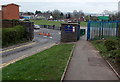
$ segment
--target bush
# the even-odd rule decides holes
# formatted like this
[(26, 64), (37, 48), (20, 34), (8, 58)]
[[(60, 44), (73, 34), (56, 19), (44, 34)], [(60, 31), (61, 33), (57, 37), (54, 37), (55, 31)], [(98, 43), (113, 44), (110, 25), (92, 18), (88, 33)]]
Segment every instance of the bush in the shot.
[(108, 50), (110, 54), (109, 58), (113, 60), (119, 65), (120, 65), (120, 40), (119, 39), (116, 39), (112, 40), (107, 40), (105, 41), (105, 45), (107, 49), (107, 52)]
[(119, 24), (119, 39), (120, 37), (120, 22)]
[(115, 50), (116, 48), (116, 42), (113, 40), (106, 40), (105, 43), (105, 45), (108, 51)]
[(26, 35), (25, 28), (22, 26), (19, 25), (11, 28), (3, 28), (2, 31), (2, 45), (3, 47), (6, 46), (13, 44), (19, 43), (20, 42), (26, 40)]
[(115, 60), (118, 65), (120, 65), (120, 49), (118, 49), (116, 55), (115, 56)]

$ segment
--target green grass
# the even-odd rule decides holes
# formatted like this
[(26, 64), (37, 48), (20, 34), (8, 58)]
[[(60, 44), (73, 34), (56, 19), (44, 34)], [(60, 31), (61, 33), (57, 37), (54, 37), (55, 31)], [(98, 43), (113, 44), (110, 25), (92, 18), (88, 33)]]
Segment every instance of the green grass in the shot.
[(31, 20), (29, 21), (33, 22), (38, 25), (53, 25), (60, 26), (62, 22), (63, 23), (65, 22), (58, 21), (54, 21), (42, 20)]
[(73, 44), (59, 44), (61, 45), (57, 45), (52, 47), (51, 48), (41, 52), (29, 57), (12, 64), (2, 69), (3, 73), (2, 72), (3, 76), (3, 80), (60, 80), (62, 75), (67, 62), (70, 55), (70, 53), (73, 47)]
[(100, 50), (101, 55), (105, 55), (107, 52), (106, 46), (104, 45), (104, 41), (102, 40), (95, 40), (91, 41), (92, 43), (99, 52)]
[(116, 37), (109, 37), (105, 38), (105, 40), (95, 40), (91, 41), (92, 43), (99, 52), (100, 50), (101, 55), (109, 59), (111, 58), (109, 58), (112, 54), (111, 55), (110, 51), (108, 51), (106, 46), (105, 45), (105, 41), (110, 40), (117, 42), (116, 41), (120, 38)]
[[(94, 45), (96, 49), (100, 51), (100, 53), (103, 57), (109, 61), (119, 74), (120, 74), (120, 51), (119, 53), (120, 49), (120, 44), (118, 42), (120, 41), (119, 38), (115, 37), (110, 37), (104, 40), (95, 40), (91, 41), (93, 45)], [(114, 44), (115, 48), (114, 49), (110, 48), (113, 47)], [(111, 43), (112, 40), (113, 43)], [(108, 44), (109, 42), (109, 46)]]
[[(29, 21), (33, 22), (38, 25), (53, 25), (60, 26), (62, 22), (63, 23), (66, 23), (64, 22), (58, 21), (54, 21), (42, 20), (31, 20)], [(87, 22), (82, 22), (80, 23), (81, 27), (87, 27)]]
[(87, 22), (80, 22), (80, 26), (83, 27), (87, 27)]

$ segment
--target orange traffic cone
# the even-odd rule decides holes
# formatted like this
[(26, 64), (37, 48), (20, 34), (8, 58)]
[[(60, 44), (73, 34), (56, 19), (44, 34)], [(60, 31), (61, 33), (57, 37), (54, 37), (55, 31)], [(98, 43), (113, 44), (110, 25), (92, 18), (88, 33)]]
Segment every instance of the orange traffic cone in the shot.
[(43, 33), (39, 33), (39, 35), (43, 35)]
[(47, 36), (51, 36), (50, 32), (49, 34), (48, 32)]
[(42, 34), (45, 36), (47, 36), (47, 33)]

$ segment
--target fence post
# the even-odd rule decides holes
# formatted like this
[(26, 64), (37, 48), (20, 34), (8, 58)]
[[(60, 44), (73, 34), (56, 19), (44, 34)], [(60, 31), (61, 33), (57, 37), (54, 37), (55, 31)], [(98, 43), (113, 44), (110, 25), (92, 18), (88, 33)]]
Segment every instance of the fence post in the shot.
[(90, 38), (90, 23), (92, 22), (88, 21), (87, 33), (87, 40), (91, 39)]
[(119, 37), (119, 24), (118, 26), (119, 22), (117, 20), (116, 25), (116, 37)]
[(101, 31), (102, 29), (102, 35), (100, 39), (104, 38), (103, 37), (103, 28), (104, 22), (102, 22), (102, 26)]

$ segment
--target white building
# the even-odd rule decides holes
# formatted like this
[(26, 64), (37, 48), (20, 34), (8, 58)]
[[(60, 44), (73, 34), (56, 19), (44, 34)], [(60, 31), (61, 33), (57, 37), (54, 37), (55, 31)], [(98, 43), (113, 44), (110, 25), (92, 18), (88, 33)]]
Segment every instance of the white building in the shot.
[(118, 3), (118, 12), (120, 12), (120, 0)]

